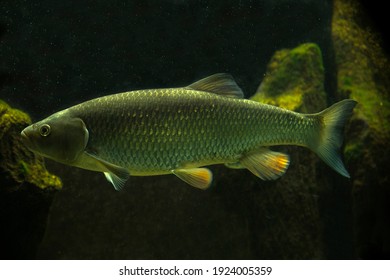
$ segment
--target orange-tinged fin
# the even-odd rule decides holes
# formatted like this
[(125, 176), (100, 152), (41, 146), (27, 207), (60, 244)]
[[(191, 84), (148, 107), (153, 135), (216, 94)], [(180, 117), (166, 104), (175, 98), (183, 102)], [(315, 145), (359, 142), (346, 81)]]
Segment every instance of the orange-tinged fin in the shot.
[(208, 188), (211, 184), (212, 180), (212, 173), (209, 169), (205, 168), (192, 168), (190, 169), (178, 169), (172, 170), (172, 173), (185, 182), (192, 186), (196, 188), (203, 189), (203, 190)]
[(286, 171), (289, 165), (289, 156), (286, 154), (272, 151), (266, 148), (263, 148), (245, 156), (240, 160), (241, 164), (249, 170), (255, 175), (264, 180), (274, 180), (282, 176)]

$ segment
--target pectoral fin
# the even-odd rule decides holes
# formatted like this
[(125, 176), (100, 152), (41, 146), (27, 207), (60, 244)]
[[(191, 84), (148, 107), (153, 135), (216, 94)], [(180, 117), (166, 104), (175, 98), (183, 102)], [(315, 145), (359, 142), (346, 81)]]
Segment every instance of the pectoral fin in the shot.
[(178, 169), (172, 170), (172, 173), (185, 182), (192, 186), (196, 188), (203, 189), (207, 189), (210, 185), (212, 181), (212, 173), (209, 169), (205, 168), (194, 168), (190, 169)]
[(289, 156), (286, 154), (272, 151), (266, 148), (261, 148), (261, 149), (249, 154), (245, 156), (240, 160), (241, 164), (249, 170), (255, 175), (264, 180), (274, 180), (282, 176), (286, 171), (289, 165)]
[(104, 172), (104, 174), (107, 180), (114, 186), (115, 190), (119, 191), (122, 190), (129, 176), (127, 174), (127, 177), (123, 176), (124, 177), (117, 176), (116, 174), (108, 172)]
[(106, 178), (114, 187), (116, 191), (122, 190), (130, 174), (127, 169), (116, 165), (101, 159), (94, 155), (88, 153), (84, 153), (84, 159), (83, 157), (84, 162), (88, 164), (89, 169), (103, 172)]

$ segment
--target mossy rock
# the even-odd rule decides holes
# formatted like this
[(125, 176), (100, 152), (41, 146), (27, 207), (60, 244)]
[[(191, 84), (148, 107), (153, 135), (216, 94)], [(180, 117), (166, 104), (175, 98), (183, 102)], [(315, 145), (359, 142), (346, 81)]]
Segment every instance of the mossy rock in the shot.
[(388, 77), (390, 73), (389, 60), (380, 46), (378, 36), (365, 22), (361, 12), (362, 8), (356, 1), (347, 0), (343, 1), (337, 0), (334, 4), (334, 14), (332, 24), (332, 39), (337, 69), (337, 94), (339, 98), (351, 98), (358, 102), (351, 120), (350, 130), (353, 135), (346, 144), (345, 151), (347, 161), (353, 164), (356, 160), (366, 162), (362, 157), (375, 156), (371, 151), (376, 151), (378, 147), (386, 147), (390, 137), (390, 97)]
[(0, 166), (7, 182), (5, 182), (2, 186), (6, 185), (11, 189), (20, 187), (24, 183), (29, 183), (41, 189), (62, 189), (62, 183), (60, 178), (48, 172), (44, 165), (43, 158), (32, 153), (22, 144), (21, 140), (20, 133), (27, 125), (31, 124), (31, 119), (27, 114), (19, 110), (11, 108), (8, 104), (0, 100)]
[(371, 130), (381, 138), (388, 138), (390, 134), (390, 107), (388, 87), (389, 87), (388, 76), (390, 72), (388, 59), (382, 50), (376, 34), (368, 27), (362, 24), (362, 20), (358, 3), (349, 0), (347, 1), (335, 1), (334, 6), (335, 13), (332, 23), (332, 31), (333, 43), (337, 68), (337, 87), (338, 95), (342, 98), (351, 98), (357, 101), (358, 105), (355, 110), (355, 117), (364, 121)]
[(389, 161), (390, 115), (389, 89), (390, 85), (389, 77), (390, 71), (389, 60), (380, 44), (380, 39), (370, 25), (370, 20), (364, 17), (363, 8), (356, 0), (333, 0), (332, 40), (337, 68), (337, 95), (339, 99), (352, 98), (358, 102), (348, 128), (345, 149), (345, 159), (350, 168), (352, 189), (353, 237), (357, 257), (375, 259), (390, 258), (390, 223), (388, 218), (384, 213), (390, 212), (389, 201), (390, 186), (388, 172)]
[(276, 52), (268, 65), (265, 77), (258, 89), (257, 92), (251, 99), (260, 102), (285, 108), (290, 110), (303, 112), (307, 113), (320, 111), (326, 107), (326, 96), (323, 85), (324, 81), (324, 71), (321, 52), (319, 47), (315, 44), (311, 43), (305, 43), (293, 49), (284, 49)]
[[(278, 246), (271, 242), (275, 240), (284, 247), (293, 248), (285, 251), (284, 255), (290, 258), (303, 258), (318, 259), (325, 258), (324, 242), (325, 236), (320, 215), (320, 205), (315, 197), (328, 187), (326, 180), (318, 180), (322, 175), (318, 172), (323, 164), (316, 155), (308, 150), (294, 147), (283, 147), (283, 151), (289, 154), (291, 159), (291, 164), (287, 173), (279, 180), (272, 182), (273, 188), (264, 189), (260, 196), (255, 198), (259, 204), (264, 207), (260, 212), (267, 212), (279, 203), (272, 222), (269, 226), (270, 231), (260, 237), (263, 248), (272, 251), (271, 247)], [(322, 111), (326, 106), (326, 95), (324, 89), (324, 71), (321, 52), (317, 44), (307, 43), (292, 49), (284, 49), (276, 52), (269, 62), (266, 75), (256, 93), (251, 99), (260, 102), (303, 113), (312, 113)], [(272, 230), (272, 239), (268, 236)], [(285, 217), (287, 212), (289, 217)], [(306, 234), (310, 231), (310, 236)]]

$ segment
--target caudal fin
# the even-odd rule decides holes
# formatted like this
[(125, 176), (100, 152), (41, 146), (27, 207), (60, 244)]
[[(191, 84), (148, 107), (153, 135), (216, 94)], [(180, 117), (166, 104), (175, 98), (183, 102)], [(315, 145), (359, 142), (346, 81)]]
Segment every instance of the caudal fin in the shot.
[(343, 140), (343, 129), (347, 120), (349, 119), (352, 114), (353, 109), (357, 103), (355, 100), (347, 99), (339, 102), (333, 105), (316, 115), (321, 117), (323, 126), (320, 132), (319, 138), (316, 146), (311, 148), (317, 153), (320, 158), (336, 171), (342, 175), (349, 178), (350, 176), (343, 163), (340, 156), (340, 150)]

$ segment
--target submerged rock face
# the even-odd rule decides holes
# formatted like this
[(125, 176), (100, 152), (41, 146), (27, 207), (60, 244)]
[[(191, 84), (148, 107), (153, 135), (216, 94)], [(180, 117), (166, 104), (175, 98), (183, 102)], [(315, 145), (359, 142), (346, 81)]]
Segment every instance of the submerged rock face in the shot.
[(266, 74), (256, 93), (251, 99), (253, 100), (299, 112), (318, 112), (326, 107), (326, 95), (324, 91), (324, 70), (321, 51), (317, 44), (307, 43), (299, 46), (293, 49), (285, 49), (277, 51), (271, 59), (268, 65)]
[(362, 14), (362, 9), (356, 1), (350, 0), (335, 0), (332, 24), (332, 35), (337, 71), (337, 98), (352, 98), (358, 102), (348, 133), (348, 138), (345, 148), (345, 157), (351, 172), (354, 221), (354, 236), (357, 258), (390, 258), (390, 224), (388, 216), (390, 209), (389, 203), (390, 195), (390, 183), (387, 169), (389, 165), (390, 115), (389, 89), (390, 85), (389, 79), (390, 73), (389, 61), (381, 47), (379, 37), (372, 30)]
[(41, 189), (51, 188), (56, 189), (61, 189), (62, 185), (61, 180), (57, 177), (49, 173), (44, 166), (43, 158), (35, 155), (24, 147), (21, 141), (20, 133), (27, 125), (31, 124), (31, 120), (29, 116), (21, 111), (12, 108), (4, 102), (0, 100), (0, 167), (4, 175), (4, 179), (9, 181), (9, 185), (5, 183), (1, 185), (3, 189), (9, 187), (13, 189), (16, 185), (17, 189), (23, 183), (29, 183)]
[[(274, 212), (275, 218), (271, 231), (266, 234), (273, 235), (277, 240), (284, 240), (286, 247), (294, 247), (294, 251), (300, 251), (299, 255), (308, 259), (329, 257), (326, 248), (330, 246), (328, 240), (328, 225), (323, 217), (330, 214), (325, 210), (328, 206), (327, 195), (331, 182), (322, 174), (333, 174), (333, 171), (326, 172), (327, 168), (323, 162), (312, 152), (304, 148), (288, 147), (284, 150), (290, 155), (291, 161), (289, 169), (284, 177), (274, 182), (269, 183), (276, 186), (265, 190), (267, 198), (262, 204), (262, 211), (267, 212), (276, 205), (282, 209)], [(293, 49), (284, 49), (276, 52), (268, 64), (266, 74), (256, 94), (250, 99), (264, 103), (303, 113), (313, 113), (318, 112), (326, 108), (326, 94), (324, 90), (324, 69), (321, 50), (315, 43), (305, 43)], [(300, 258), (287, 249), (285, 253), (290, 258)], [(275, 244), (268, 239), (267, 244)], [(284, 222), (288, 220), (288, 227)], [(262, 238), (267, 238), (265, 234)]]
[(20, 137), (20, 133), (22, 129), (31, 123), (30, 117), (26, 114), (16, 109), (12, 108), (4, 102), (0, 101), (0, 170), (1, 174), (0, 181), (0, 201), (1, 209), (0, 213), (1, 241), (1, 245), (0, 258), (9, 259), (23, 259), (34, 258), (38, 247), (43, 236), (50, 207), (54, 194), (53, 190), (57, 190), (62, 188), (62, 182), (58, 177), (49, 173), (46, 169), (42, 158), (35, 155), (22, 145)]

